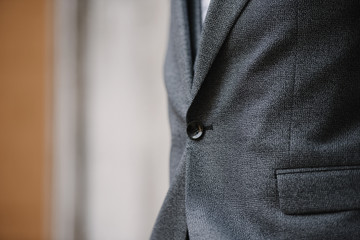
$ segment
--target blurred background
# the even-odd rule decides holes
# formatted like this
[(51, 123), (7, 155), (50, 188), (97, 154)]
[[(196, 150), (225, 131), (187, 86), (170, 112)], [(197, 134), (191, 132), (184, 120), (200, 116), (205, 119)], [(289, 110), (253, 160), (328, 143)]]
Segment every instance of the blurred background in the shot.
[(0, 0), (0, 240), (50, 239), (59, 240), (79, 240), (148, 239), (168, 187), (168, 159), (170, 147), (170, 133), (167, 114), (166, 92), (163, 80), (162, 68), (165, 54), (169, 21), (169, 0)]

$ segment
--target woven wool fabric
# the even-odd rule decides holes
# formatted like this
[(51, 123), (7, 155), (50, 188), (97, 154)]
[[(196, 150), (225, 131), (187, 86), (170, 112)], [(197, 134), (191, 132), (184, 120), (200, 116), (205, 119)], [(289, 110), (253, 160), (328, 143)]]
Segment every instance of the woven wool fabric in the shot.
[[(171, 22), (168, 47), (164, 68), (165, 83), (168, 96), (169, 119), (172, 135), (170, 162), (170, 187), (157, 219), (151, 236), (153, 240), (182, 240), (188, 237), (192, 240), (252, 240), (309, 239), (313, 240), (360, 239), (360, 11), (360, 0), (278, 0), (274, 1), (252, 0), (212, 0), (202, 28), (192, 28), (189, 24), (197, 14), (188, 15), (188, 0), (171, 0)], [(195, 49), (189, 33), (199, 34), (199, 45)]]

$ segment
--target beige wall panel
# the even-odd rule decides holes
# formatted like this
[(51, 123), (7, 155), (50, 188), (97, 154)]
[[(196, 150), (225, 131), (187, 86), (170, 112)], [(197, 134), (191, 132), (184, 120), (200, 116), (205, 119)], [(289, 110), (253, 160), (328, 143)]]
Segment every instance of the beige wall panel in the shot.
[(48, 66), (46, 48), (46, 36), (47, 32), (45, 21), (46, 16), (46, 0), (0, 0), (0, 239), (43, 239), (45, 222), (45, 191), (44, 187), (45, 171), (45, 151), (46, 145), (45, 134), (46, 107), (45, 99), (47, 95), (46, 90), (46, 75)]

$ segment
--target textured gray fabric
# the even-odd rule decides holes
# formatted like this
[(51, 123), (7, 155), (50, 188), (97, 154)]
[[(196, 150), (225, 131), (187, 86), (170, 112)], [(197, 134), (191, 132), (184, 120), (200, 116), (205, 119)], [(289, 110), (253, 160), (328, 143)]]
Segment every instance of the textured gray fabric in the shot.
[(328, 167), (326, 168), (317, 168), (293, 169), (277, 170), (277, 184), (279, 196), (280, 209), (287, 214), (299, 214), (312, 213), (331, 212), (347, 210), (360, 210), (360, 183), (360, 171), (360, 167)]
[[(168, 94), (169, 117), (172, 136), (170, 160), (170, 188), (156, 222), (150, 239), (185, 239), (187, 230), (191, 240), (212, 239), (360, 239), (359, 185), (360, 151), (360, 1), (356, 0), (212, 0), (202, 30), (195, 62), (191, 56), (191, 43), (187, 4), (186, 0), (172, 0), (169, 44), (164, 67), (165, 84)], [(212, 126), (199, 141), (192, 140), (186, 136), (186, 124), (194, 120), (202, 122), (206, 126)]]

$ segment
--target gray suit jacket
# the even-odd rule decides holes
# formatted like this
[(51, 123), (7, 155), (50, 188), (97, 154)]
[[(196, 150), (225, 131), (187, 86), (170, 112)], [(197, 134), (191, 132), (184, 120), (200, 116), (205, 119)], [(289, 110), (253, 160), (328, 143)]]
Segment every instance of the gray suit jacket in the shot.
[(170, 162), (170, 187), (152, 232), (151, 239), (182, 240), (189, 236), (191, 240), (232, 239), (246, 240), (251, 239), (360, 239), (360, 0), (212, 0), (200, 35), (198, 12), (185, 0), (172, 0), (170, 36), (165, 64), (165, 82), (168, 94), (168, 105), (172, 139)]

